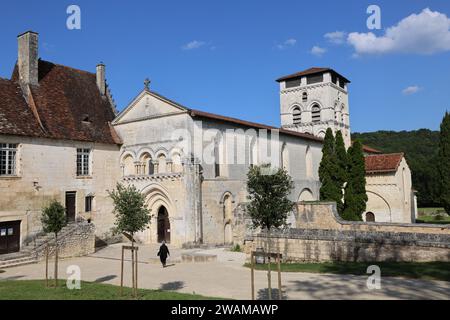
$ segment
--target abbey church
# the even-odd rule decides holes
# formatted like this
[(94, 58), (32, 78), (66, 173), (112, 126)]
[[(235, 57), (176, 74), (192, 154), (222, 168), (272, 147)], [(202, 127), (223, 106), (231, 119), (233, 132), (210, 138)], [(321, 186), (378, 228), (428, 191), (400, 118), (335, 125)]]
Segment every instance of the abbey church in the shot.
[[(341, 130), (348, 148), (351, 144), (349, 97), (349, 80), (331, 68), (313, 68), (278, 79), (280, 87), (280, 128), (210, 113), (183, 105), (153, 91), (148, 79), (134, 99), (119, 114), (106, 84), (106, 67), (100, 63), (92, 73), (38, 59), (38, 33), (27, 32), (18, 36), (18, 60), (9, 79), (0, 79), (0, 254), (16, 252), (43, 232), (40, 222), (41, 208), (55, 198), (65, 206), (68, 221), (75, 224), (85, 220), (94, 225), (98, 239), (109, 240), (114, 223), (113, 204), (107, 193), (119, 183), (133, 184), (144, 194), (152, 216), (150, 228), (136, 236), (141, 243), (169, 242), (175, 246), (204, 243), (222, 245), (242, 242), (246, 231), (245, 204), (247, 200), (246, 177), (249, 166), (266, 163), (285, 168), (293, 178), (295, 187), (290, 197), (294, 202), (318, 201), (320, 185), (318, 174), (323, 139), (326, 129)], [(403, 154), (384, 154), (365, 146), (368, 202), (364, 218), (367, 222), (414, 223), (417, 209), (408, 165)]]

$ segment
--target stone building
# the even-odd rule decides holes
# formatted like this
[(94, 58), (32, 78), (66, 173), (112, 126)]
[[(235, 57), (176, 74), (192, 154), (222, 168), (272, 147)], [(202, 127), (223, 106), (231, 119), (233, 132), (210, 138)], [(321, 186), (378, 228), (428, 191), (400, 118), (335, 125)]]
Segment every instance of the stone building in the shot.
[(54, 199), (58, 200), (67, 207), (67, 220), (90, 219), (95, 222), (98, 234), (106, 234), (112, 226), (112, 204), (105, 191), (112, 188), (119, 179), (118, 156), (121, 142), (110, 123), (115, 118), (115, 109), (106, 86), (104, 68), (103, 64), (98, 66), (96, 74), (83, 71), (41, 60), (38, 56), (38, 34), (30, 31), (18, 36), (18, 61), (10, 79), (0, 79), (0, 254), (18, 251), (22, 245), (34, 238), (41, 230), (40, 216), (42, 207)]
[(123, 141), (120, 158), (123, 180), (136, 186), (146, 195), (153, 219), (150, 229), (137, 236), (142, 242), (147, 243), (165, 240), (177, 245), (202, 242), (210, 244), (232, 243), (242, 240), (245, 229), (242, 207), (246, 200), (246, 174), (251, 165), (269, 162), (283, 167), (289, 171), (295, 183), (295, 189), (291, 195), (292, 201), (307, 200), (317, 200), (319, 193), (318, 168), (321, 157), (321, 139), (310, 135), (222, 116), (188, 108), (166, 98), (150, 90), (147, 82), (144, 89), (117, 117), (113, 123), (115, 129)]
[(417, 214), (417, 206), (416, 195), (412, 188), (411, 173), (403, 153), (396, 154), (384, 154), (366, 155), (365, 159), (366, 173), (366, 189), (368, 197), (367, 208), (363, 216), (365, 221), (376, 222), (410, 223), (415, 221)]
[[(281, 123), (283, 128), (300, 132), (309, 133), (321, 138), (325, 136), (326, 129), (331, 127), (334, 133), (339, 130), (343, 133), (344, 142), (347, 148), (352, 144), (349, 117), (348, 79), (331, 69), (314, 67), (288, 76), (283, 77), (277, 80), (280, 84), (280, 99)], [(411, 172), (403, 154), (382, 154), (377, 150), (364, 146), (364, 151), (366, 155), (366, 188), (369, 199), (363, 218), (368, 221), (413, 223), (415, 219), (417, 210), (416, 199), (412, 189)]]
[[(279, 79), (280, 87), (281, 128), (265, 125), (191, 109), (150, 90), (150, 82), (146, 80), (144, 88), (121, 113), (117, 114), (105, 78), (105, 65), (98, 64), (95, 74), (41, 60), (38, 56), (38, 33), (27, 32), (18, 36), (18, 60), (10, 79), (0, 79), (0, 254), (15, 252), (39, 235), (42, 229), (40, 222), (41, 208), (55, 198), (65, 205), (69, 222), (88, 221), (94, 224), (96, 237), (107, 240), (114, 223), (113, 207), (107, 191), (113, 189), (117, 182), (133, 184), (144, 194), (152, 216), (152, 222), (149, 229), (136, 236), (141, 243), (155, 243), (164, 240), (176, 246), (191, 244), (229, 244), (243, 241), (247, 226), (243, 208), (247, 200), (246, 175), (250, 166), (266, 163), (285, 168), (293, 178), (295, 187), (290, 197), (293, 202), (318, 201), (320, 184), (318, 175), (323, 137), (326, 128), (343, 131), (346, 145), (351, 145), (347, 79), (330, 68), (314, 68)], [(369, 201), (365, 218), (383, 222), (411, 222), (414, 216), (414, 199), (411, 192), (410, 172), (403, 156), (373, 155), (366, 158)], [(288, 219), (295, 226), (295, 212)], [(365, 147), (366, 153), (377, 153), (372, 149)]]

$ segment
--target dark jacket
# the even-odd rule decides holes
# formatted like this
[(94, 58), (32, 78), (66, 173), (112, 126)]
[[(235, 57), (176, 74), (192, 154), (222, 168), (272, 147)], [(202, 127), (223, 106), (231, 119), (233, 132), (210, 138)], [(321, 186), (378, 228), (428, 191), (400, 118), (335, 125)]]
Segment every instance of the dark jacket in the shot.
[(163, 260), (167, 259), (167, 256), (171, 254), (170, 253), (168, 247), (164, 244), (162, 245), (161, 245), (159, 250), (158, 255), (159, 256), (161, 260)]

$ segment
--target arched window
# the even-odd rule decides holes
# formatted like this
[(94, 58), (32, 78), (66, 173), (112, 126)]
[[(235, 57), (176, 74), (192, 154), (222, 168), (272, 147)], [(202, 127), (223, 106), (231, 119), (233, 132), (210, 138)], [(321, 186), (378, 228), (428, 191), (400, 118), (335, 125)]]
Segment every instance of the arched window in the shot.
[(302, 119), (301, 118), (301, 110), (297, 105), (295, 108), (294, 106), (293, 113), (293, 124), (300, 124)]
[(314, 105), (311, 110), (312, 114), (312, 122), (316, 123), (321, 121), (320, 107), (318, 105)]
[(374, 213), (370, 212), (367, 212), (366, 215), (366, 222), (375, 222), (375, 217)]
[(302, 100), (303, 102), (307, 102), (308, 98), (308, 96), (307, 92), (303, 92), (302, 95)]
[(150, 175), (154, 174), (154, 170), (153, 159), (152, 159), (150, 154), (149, 153), (145, 153), (140, 157), (140, 161), (141, 165), (139, 174), (146, 175)]

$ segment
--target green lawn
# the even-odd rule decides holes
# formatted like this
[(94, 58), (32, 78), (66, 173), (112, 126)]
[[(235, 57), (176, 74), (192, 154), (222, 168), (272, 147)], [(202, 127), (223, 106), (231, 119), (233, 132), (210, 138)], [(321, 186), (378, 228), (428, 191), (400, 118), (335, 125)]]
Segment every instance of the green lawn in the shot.
[[(96, 283), (82, 282), (80, 290), (69, 290), (65, 285), (65, 281), (60, 281), (58, 288), (51, 287), (45, 288), (45, 281), (41, 280), (37, 281), (16, 281), (0, 280), (0, 300), (129, 300), (133, 299), (131, 288), (124, 288), (124, 295), (120, 296), (120, 287), (107, 284), (100, 284)], [(211, 298), (193, 294), (186, 294), (168, 291), (156, 290), (151, 290), (139, 289), (139, 300), (209, 300), (215, 298)]]
[[(433, 262), (425, 263), (403, 262), (378, 262), (370, 263), (348, 262), (339, 262), (331, 263), (302, 263), (282, 264), (280, 269), (284, 272), (298, 272), (321, 273), (346, 274), (361, 275), (367, 275), (366, 271), (369, 265), (378, 265), (381, 269), (381, 276), (395, 276), (418, 279), (450, 281), (450, 262)], [(258, 264), (254, 266), (259, 270), (267, 270), (267, 265)], [(276, 271), (277, 266), (273, 264), (271, 269)], [(245, 267), (250, 267), (248, 263)]]

